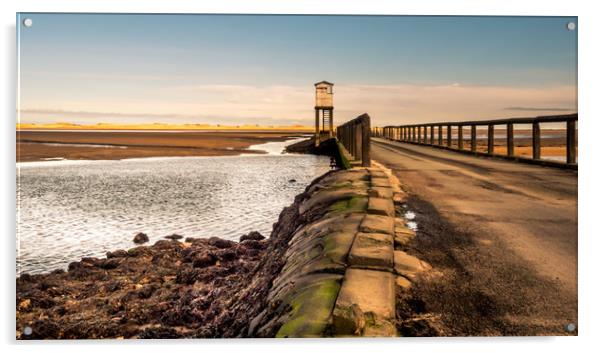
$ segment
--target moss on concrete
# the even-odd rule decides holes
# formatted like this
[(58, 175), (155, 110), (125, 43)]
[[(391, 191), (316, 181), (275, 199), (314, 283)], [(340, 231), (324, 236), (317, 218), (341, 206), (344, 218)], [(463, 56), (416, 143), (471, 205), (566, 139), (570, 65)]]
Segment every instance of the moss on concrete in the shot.
[(350, 162), (345, 155), (345, 151), (344, 148), (340, 142), (337, 142), (338, 151), (337, 156), (337, 158), (340, 163), (341, 167), (344, 169), (351, 169), (352, 167)]
[(277, 338), (296, 337), (322, 337), (330, 323), (330, 316), (340, 288), (340, 281), (336, 280), (324, 280), (304, 289), (292, 298), (289, 303), (291, 309), (289, 319), (281, 326), (276, 335)]
[(338, 213), (366, 212), (365, 211), (367, 207), (368, 201), (367, 197), (355, 196), (347, 199), (340, 200), (330, 205), (328, 210), (331, 212)]

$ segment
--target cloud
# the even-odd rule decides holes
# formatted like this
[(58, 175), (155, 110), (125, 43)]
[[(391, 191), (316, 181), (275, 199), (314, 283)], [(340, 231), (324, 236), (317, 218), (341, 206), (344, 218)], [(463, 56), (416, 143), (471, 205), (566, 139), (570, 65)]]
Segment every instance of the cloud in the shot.
[[(314, 88), (312, 83), (302, 86), (280, 85), (257, 86), (249, 85), (201, 84), (148, 86), (129, 95), (122, 92), (113, 96), (96, 96), (77, 99), (70, 97), (65, 99), (47, 98), (39, 100), (21, 99), (22, 107), (20, 116), (22, 122), (43, 122), (70, 121), (76, 123), (112, 122), (117, 123), (163, 122), (170, 123), (277, 124), (314, 124)], [(348, 120), (365, 112), (371, 115), (374, 125), (397, 124), (468, 120), (483, 120), (516, 116), (517, 112), (561, 112), (576, 111), (577, 103), (575, 86), (548, 86), (522, 87), (471, 85), (455, 83), (444, 85), (420, 85), (414, 84), (380, 85), (352, 84), (340, 85), (334, 84), (334, 123)]]
[(553, 112), (551, 111), (558, 112), (572, 112), (576, 110), (573, 108), (552, 108), (532, 107), (506, 107), (502, 109), (504, 110), (517, 111), (535, 111), (533, 112), (540, 111), (546, 111)]

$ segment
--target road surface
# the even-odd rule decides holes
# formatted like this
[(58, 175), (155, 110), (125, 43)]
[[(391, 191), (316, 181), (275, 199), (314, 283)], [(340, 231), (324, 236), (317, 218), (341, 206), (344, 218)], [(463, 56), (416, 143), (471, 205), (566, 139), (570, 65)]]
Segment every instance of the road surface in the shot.
[(423, 302), (439, 334), (492, 335), (536, 335), (565, 334), (564, 325), (577, 322), (577, 172), (495, 159), (471, 156), (435, 148), (372, 138), (372, 159), (391, 169), (411, 196), (407, 207), (416, 214), (419, 230), (411, 251), (431, 262), (437, 272), (414, 290), (415, 299)]

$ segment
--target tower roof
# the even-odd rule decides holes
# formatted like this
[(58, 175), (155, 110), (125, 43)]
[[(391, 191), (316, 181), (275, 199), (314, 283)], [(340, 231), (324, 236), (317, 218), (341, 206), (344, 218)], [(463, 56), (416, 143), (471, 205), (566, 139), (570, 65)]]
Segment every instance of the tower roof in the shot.
[(321, 84), (324, 84), (332, 86), (334, 85), (333, 83), (326, 81), (321, 81), (316, 83), (313, 85), (317, 86)]

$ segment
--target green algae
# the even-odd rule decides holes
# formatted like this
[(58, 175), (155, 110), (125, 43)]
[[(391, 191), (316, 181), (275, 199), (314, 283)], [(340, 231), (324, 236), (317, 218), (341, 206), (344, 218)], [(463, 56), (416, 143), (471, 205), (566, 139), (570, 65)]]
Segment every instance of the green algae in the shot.
[(340, 280), (324, 280), (304, 289), (293, 297), (291, 299), (289, 303), (291, 308), (289, 320), (281, 326), (276, 335), (277, 338), (296, 337), (322, 337), (330, 324), (332, 311), (340, 288)]

